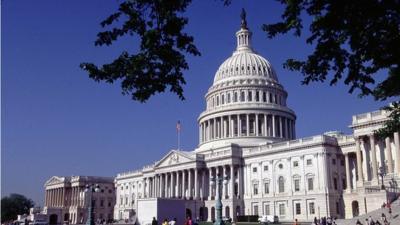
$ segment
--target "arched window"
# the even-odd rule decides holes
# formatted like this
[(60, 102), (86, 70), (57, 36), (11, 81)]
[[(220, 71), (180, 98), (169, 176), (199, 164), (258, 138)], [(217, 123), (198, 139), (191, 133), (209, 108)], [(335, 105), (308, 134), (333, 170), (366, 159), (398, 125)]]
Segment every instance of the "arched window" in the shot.
[(256, 91), (256, 95), (255, 100), (257, 102), (259, 102), (259, 91)]
[(230, 101), (231, 96), (230, 93), (227, 93), (227, 103), (230, 103), (231, 99)]
[(222, 95), (221, 98), (221, 103), (222, 105), (225, 104), (225, 100), (224, 97), (226, 96)]
[(248, 91), (248, 101), (251, 102), (252, 100), (252, 91)]
[(266, 102), (267, 101), (266, 96), (266, 92), (263, 92), (263, 102)]
[(278, 187), (279, 193), (283, 193), (284, 191), (284, 179), (281, 175), (278, 179)]
[(216, 106), (220, 105), (219, 104), (219, 96), (217, 96), (216, 99)]

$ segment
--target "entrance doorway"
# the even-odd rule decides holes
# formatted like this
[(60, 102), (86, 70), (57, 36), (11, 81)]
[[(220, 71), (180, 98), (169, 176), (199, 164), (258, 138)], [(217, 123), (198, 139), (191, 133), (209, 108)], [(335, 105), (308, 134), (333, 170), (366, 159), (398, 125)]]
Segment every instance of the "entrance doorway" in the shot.
[(58, 220), (58, 218), (57, 214), (51, 214), (49, 218), (49, 223), (50, 225), (54, 225), (57, 224)]
[(359, 206), (358, 201), (353, 201), (352, 204), (352, 211), (353, 217), (359, 216)]

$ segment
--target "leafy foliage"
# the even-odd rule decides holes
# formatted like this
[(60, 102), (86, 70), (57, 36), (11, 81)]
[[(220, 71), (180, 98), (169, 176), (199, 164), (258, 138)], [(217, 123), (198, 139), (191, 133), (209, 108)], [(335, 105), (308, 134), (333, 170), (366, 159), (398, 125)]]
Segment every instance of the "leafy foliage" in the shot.
[[(189, 68), (184, 54), (187, 53), (197, 56), (201, 54), (193, 43), (193, 37), (182, 31), (189, 20), (178, 14), (185, 11), (191, 0), (138, 0), (130, 1), (128, 0), (121, 3), (117, 12), (111, 15), (100, 23), (103, 28), (108, 26), (115, 25), (112, 29), (98, 33), (95, 46), (110, 45), (119, 38), (125, 35), (138, 35), (140, 38), (140, 50), (135, 54), (130, 54), (126, 51), (122, 52), (120, 56), (111, 63), (103, 65), (99, 67), (92, 63), (83, 63), (79, 66), (90, 74), (88, 76), (96, 81), (104, 81), (110, 83), (121, 80), (122, 93), (131, 95), (132, 99), (137, 101), (144, 102), (157, 92), (164, 92), (168, 86), (170, 91), (177, 94), (180, 99), (184, 99), (182, 85), (186, 84), (183, 75), (183, 71)], [(125, 20), (122, 23), (118, 20)]]
[(12, 220), (16, 220), (18, 215), (28, 214), (29, 213), (29, 209), (34, 206), (34, 202), (30, 199), (29, 199), (22, 195), (18, 194), (10, 194), (10, 196), (6, 196), (1, 199), (1, 222), (3, 223)]
[[(349, 92), (351, 93), (356, 90), (360, 90), (360, 96), (372, 95), (377, 100), (385, 100), (391, 97), (399, 97), (400, 90), (400, 1), (396, 0), (381, 1), (377, 0), (356, 0), (352, 1), (332, 0), (278, 0), (285, 5), (285, 10), (281, 17), (283, 21), (273, 24), (263, 24), (263, 30), (267, 32), (269, 39), (279, 34), (284, 34), (292, 30), (296, 36), (300, 36), (303, 29), (302, 12), (312, 16), (312, 21), (309, 27), (311, 35), (306, 39), (306, 43), (315, 45), (314, 51), (304, 60), (288, 59), (284, 65), (288, 69), (301, 72), (304, 77), (302, 83), (307, 85), (311, 82), (323, 82), (330, 76), (330, 85), (334, 85), (343, 78), (345, 84), (350, 86)], [(391, 110), (391, 118), (385, 126), (393, 132), (400, 130), (400, 118), (395, 115), (400, 115), (399, 101), (395, 101), (392, 107), (386, 108)], [(385, 79), (377, 78), (378, 71), (388, 72)], [(384, 80), (377, 84), (377, 80)]]

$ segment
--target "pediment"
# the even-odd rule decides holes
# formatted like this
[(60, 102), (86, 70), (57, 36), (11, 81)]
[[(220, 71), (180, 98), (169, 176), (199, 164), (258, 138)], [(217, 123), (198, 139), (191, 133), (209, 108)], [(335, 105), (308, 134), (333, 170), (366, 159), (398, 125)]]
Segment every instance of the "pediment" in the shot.
[(158, 162), (156, 163), (155, 167), (165, 167), (180, 164), (191, 162), (195, 162), (195, 156), (193, 156), (189, 153), (180, 151), (172, 150)]
[(65, 179), (64, 177), (52, 176), (54, 177), (52, 177), (47, 181), (45, 182), (45, 186), (53, 185), (57, 184), (64, 183)]

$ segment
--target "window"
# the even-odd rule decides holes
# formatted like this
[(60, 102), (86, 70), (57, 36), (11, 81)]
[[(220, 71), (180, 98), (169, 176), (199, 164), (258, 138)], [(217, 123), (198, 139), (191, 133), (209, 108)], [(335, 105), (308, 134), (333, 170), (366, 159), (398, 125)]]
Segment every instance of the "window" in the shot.
[(301, 191), (300, 190), (300, 178), (299, 180), (298, 178), (294, 180), (294, 186), (295, 192)]
[(335, 178), (333, 179), (334, 185), (334, 189), (337, 190), (338, 190), (338, 187), (337, 178)]
[(340, 211), (339, 202), (336, 202), (336, 213), (339, 214), (340, 214)]
[(273, 102), (272, 98), (272, 94), (270, 92), (269, 95), (269, 103), (272, 103)]
[(280, 216), (285, 215), (285, 205), (283, 204), (279, 204), (279, 215), (282, 215)]
[(332, 159), (332, 164), (335, 165), (336, 165), (336, 159)]
[(258, 205), (254, 205), (253, 208), (253, 215), (258, 215)]
[(264, 192), (265, 194), (269, 194), (269, 182), (265, 182), (267, 183), (264, 183)]
[(274, 101), (276, 105), (278, 102), (277, 95), (275, 94), (274, 99), (276, 101)]
[(100, 202), (100, 207), (104, 207), (104, 200), (101, 199)]
[(256, 183), (257, 184), (253, 184), (253, 193), (254, 195), (258, 195), (258, 184)]
[(300, 215), (301, 213), (301, 204), (300, 203), (296, 203), (295, 205), (296, 215)]
[(238, 98), (238, 95), (236, 91), (234, 94), (234, 97), (233, 102), (237, 102)]
[(263, 214), (267, 215), (270, 215), (270, 206), (271, 205), (267, 204), (265, 206), (264, 204), (264, 209), (265, 213)]
[(307, 179), (308, 183), (308, 190), (311, 190), (309, 191), (313, 190), (313, 185), (314, 183), (313, 178), (309, 178)]
[(252, 92), (250, 91), (248, 91), (248, 100), (249, 102), (252, 101)]
[(120, 205), (124, 204), (123, 203), (123, 197), (120, 197)]
[(229, 92), (227, 95), (227, 103), (231, 103), (230, 102), (231, 98), (230, 100), (231, 96)]
[(263, 92), (263, 102), (266, 102), (266, 92)]
[(278, 165), (279, 169), (283, 169), (283, 164), (280, 164)]
[(109, 199), (108, 203), (108, 207), (111, 207), (111, 201)]
[(343, 189), (347, 189), (347, 187), (346, 180), (344, 179), (342, 179), (342, 185)]
[(278, 178), (278, 187), (279, 193), (283, 193), (284, 191), (284, 179), (282, 176)]
[(268, 171), (268, 165), (265, 165), (264, 167), (264, 171)]
[(257, 171), (257, 167), (253, 167), (253, 172), (256, 173)]
[(312, 165), (312, 159), (307, 159), (306, 161), (306, 165), (309, 165), (307, 166)]
[(219, 104), (219, 96), (217, 96), (216, 99), (216, 106), (220, 105)]
[(126, 197), (125, 200), (125, 205), (129, 204), (128, 203), (128, 197)]
[(299, 162), (298, 161), (294, 161), (293, 163), (293, 167), (298, 167), (299, 166)]
[(225, 104), (225, 98), (224, 97), (226, 96), (222, 95), (221, 98), (221, 103), (222, 105)]
[(245, 101), (245, 94), (243, 90), (240, 95), (240, 101), (243, 102)]
[(256, 95), (255, 98), (257, 99), (255, 99), (258, 103), (260, 99), (259, 98), (259, 93), (260, 92), (256, 91)]
[(341, 160), (340, 161), (341, 166), (345, 166), (345, 162), (343, 159)]
[(309, 205), (309, 213), (311, 214), (315, 214), (315, 203), (314, 202), (310, 202)]

